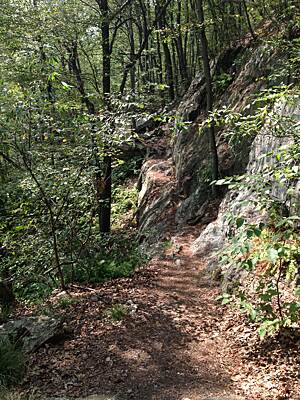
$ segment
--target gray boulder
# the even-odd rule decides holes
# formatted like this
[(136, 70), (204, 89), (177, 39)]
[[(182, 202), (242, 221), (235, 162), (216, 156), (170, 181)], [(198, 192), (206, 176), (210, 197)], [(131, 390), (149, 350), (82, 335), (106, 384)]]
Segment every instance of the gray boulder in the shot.
[(29, 353), (34, 351), (50, 340), (62, 338), (65, 334), (62, 322), (60, 319), (53, 318), (46, 316), (38, 316), (36, 317), (26, 317), (16, 320), (10, 321), (0, 326), (0, 335), (8, 336), (17, 343), (21, 345), (24, 352)]

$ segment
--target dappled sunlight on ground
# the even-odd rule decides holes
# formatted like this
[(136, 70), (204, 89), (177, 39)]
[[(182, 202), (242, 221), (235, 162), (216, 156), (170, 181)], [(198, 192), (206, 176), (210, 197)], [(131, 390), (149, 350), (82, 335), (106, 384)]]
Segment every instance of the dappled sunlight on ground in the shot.
[[(218, 290), (204, 274), (199, 278), (202, 264), (191, 255), (189, 247), (193, 236), (185, 234), (184, 240), (179, 236), (174, 236), (171, 242), (177, 244), (153, 260), (147, 267), (136, 273), (132, 279), (123, 279), (108, 283), (80, 296), (81, 300), (64, 311), (67, 324), (71, 326), (73, 331), (69, 338), (60, 343), (40, 349), (37, 353), (32, 355), (25, 384), (26, 388), (37, 387), (43, 394), (76, 396), (97, 393), (113, 393), (118, 395), (120, 399), (169, 400), (188, 398), (192, 400), (222, 397), (230, 398), (235, 394), (234, 386), (230, 378), (230, 369), (222, 351), (224, 344), (218, 332), (217, 322), (221, 316), (215, 300)], [(134, 310), (128, 312), (121, 321), (112, 321), (106, 317), (105, 310), (116, 304), (132, 304), (136, 305)]]

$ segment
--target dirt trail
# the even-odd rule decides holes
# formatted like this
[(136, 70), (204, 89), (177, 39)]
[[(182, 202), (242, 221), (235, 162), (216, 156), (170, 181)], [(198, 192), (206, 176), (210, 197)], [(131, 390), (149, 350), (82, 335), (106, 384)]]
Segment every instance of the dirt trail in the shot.
[[(149, 399), (188, 399), (192, 400), (237, 399), (236, 391), (230, 377), (230, 371), (234, 370), (236, 366), (226, 349), (227, 345), (223, 339), (219, 327), (222, 317), (222, 311), (215, 301), (219, 291), (205, 272), (205, 266), (198, 258), (192, 255), (190, 245), (195, 238), (195, 232), (186, 231), (172, 237), (173, 247), (166, 252), (165, 257), (153, 260), (151, 266), (157, 273), (156, 285), (149, 293), (149, 297), (152, 296), (154, 306), (160, 308), (162, 317), (166, 319), (170, 327), (164, 336), (163, 325), (160, 337), (162, 349), (158, 357), (159, 363), (164, 367), (163, 378), (156, 378), (160, 385), (150, 393)], [(171, 340), (173, 329), (176, 333), (178, 343)]]
[[(192, 256), (189, 245), (193, 239), (193, 233), (185, 232), (170, 238), (173, 246), (162, 254), (153, 259), (147, 267), (136, 273), (132, 279), (124, 279), (108, 283), (89, 294), (72, 293), (73, 297), (81, 300), (64, 311), (67, 324), (72, 327), (73, 333), (68, 339), (39, 350), (30, 360), (29, 371), (25, 385), (26, 389), (35, 387), (45, 395), (76, 397), (94, 394), (108, 394), (115, 395), (117, 399), (154, 400), (230, 400), (244, 398), (235, 396), (236, 390), (230, 376), (237, 367), (239, 361), (233, 358), (228, 351), (228, 345), (220, 332), (219, 325), (222, 319), (222, 311), (215, 301), (219, 289), (203, 274), (201, 261)], [(122, 304), (133, 309), (119, 322), (113, 322), (104, 317), (105, 311), (114, 304)]]

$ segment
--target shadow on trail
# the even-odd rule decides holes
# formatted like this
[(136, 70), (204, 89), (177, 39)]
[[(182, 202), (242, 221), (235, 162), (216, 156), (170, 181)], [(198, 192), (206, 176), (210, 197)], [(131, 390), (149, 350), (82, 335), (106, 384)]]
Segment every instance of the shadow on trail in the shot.
[[(176, 265), (176, 260), (173, 262), (173, 266), (160, 270), (160, 275), (162, 279), (158, 282), (158, 288), (168, 296), (176, 297), (184, 304), (189, 307), (193, 306), (199, 306), (204, 307), (207, 317), (215, 317), (217, 313), (215, 305), (216, 305), (215, 299), (219, 293), (219, 285), (213, 281), (209, 274), (204, 271), (199, 271), (197, 262), (188, 256), (182, 255), (176, 259), (180, 261), (180, 265)], [(207, 306), (209, 302), (210, 307)]]
[[(200, 393), (208, 389), (212, 395), (219, 393), (230, 380), (205, 359), (202, 364), (195, 364), (189, 355), (185, 353), (191, 339), (169, 315), (157, 305), (138, 301), (138, 309), (135, 314), (126, 316), (122, 324), (113, 325), (107, 321), (105, 327), (100, 319), (88, 328), (89, 334), (85, 336), (77, 332), (75, 339), (70, 339), (73, 345), (69, 347), (67, 342), (57, 345), (51, 357), (51, 363), (40, 366), (35, 372), (34, 384), (43, 392), (45, 388), (49, 394), (58, 396), (65, 395), (72, 397), (85, 396), (92, 394), (114, 394), (119, 399), (152, 400), (179, 400), (178, 393), (185, 394), (191, 390), (196, 390)], [(44, 350), (41, 348), (39, 357), (43, 357)]]
[[(186, 244), (178, 258), (180, 263), (168, 256), (154, 260), (146, 269), (138, 272), (131, 278), (107, 283), (97, 289), (98, 302), (87, 299), (66, 313), (66, 319), (74, 328), (73, 336), (64, 342), (47, 348), (41, 349), (31, 358), (28, 375), (24, 387), (29, 388), (36, 388), (45, 395), (74, 398), (94, 394), (106, 394), (115, 395), (118, 400), (182, 400), (189, 397), (199, 400), (221, 398), (223, 393), (227, 392), (231, 382), (217, 359), (220, 342), (211, 338), (211, 332), (220, 313), (215, 302), (217, 291), (204, 276), (199, 275), (199, 261), (190, 252)], [(126, 304), (130, 300), (138, 306), (134, 313), (126, 315), (122, 322), (114, 323), (105, 318), (105, 310), (116, 304)], [(198, 331), (201, 336), (199, 340)]]

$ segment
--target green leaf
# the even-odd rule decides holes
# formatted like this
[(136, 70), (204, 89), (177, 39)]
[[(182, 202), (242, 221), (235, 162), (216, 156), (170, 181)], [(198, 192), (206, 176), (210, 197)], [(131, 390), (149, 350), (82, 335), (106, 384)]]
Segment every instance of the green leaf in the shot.
[(221, 305), (225, 305), (230, 303), (232, 300), (231, 295), (227, 294), (229, 293), (225, 293), (221, 295), (216, 298), (217, 301), (221, 301)]
[(65, 91), (66, 90), (69, 90), (73, 87), (67, 83), (63, 81), (61, 83)]
[(247, 237), (250, 238), (254, 236), (254, 232), (253, 229), (248, 229), (246, 233)]
[(255, 236), (260, 237), (262, 233), (261, 229), (260, 229), (256, 227), (255, 228), (254, 226), (253, 231), (255, 235)]
[(216, 185), (221, 186), (229, 183), (227, 179), (220, 179), (216, 181), (215, 182)]
[(237, 217), (236, 224), (237, 228), (239, 228), (245, 223), (245, 219), (240, 217), (238, 219)]
[(272, 248), (271, 247), (268, 251), (268, 255), (270, 260), (273, 264), (275, 264), (279, 257), (278, 255), (278, 251), (276, 249)]
[(262, 325), (262, 326), (259, 327), (258, 331), (260, 339), (263, 340), (267, 333), (267, 331), (266, 327)]
[(16, 231), (26, 230), (28, 227), (23, 225), (19, 225), (21, 226), (17, 226), (13, 229)]

